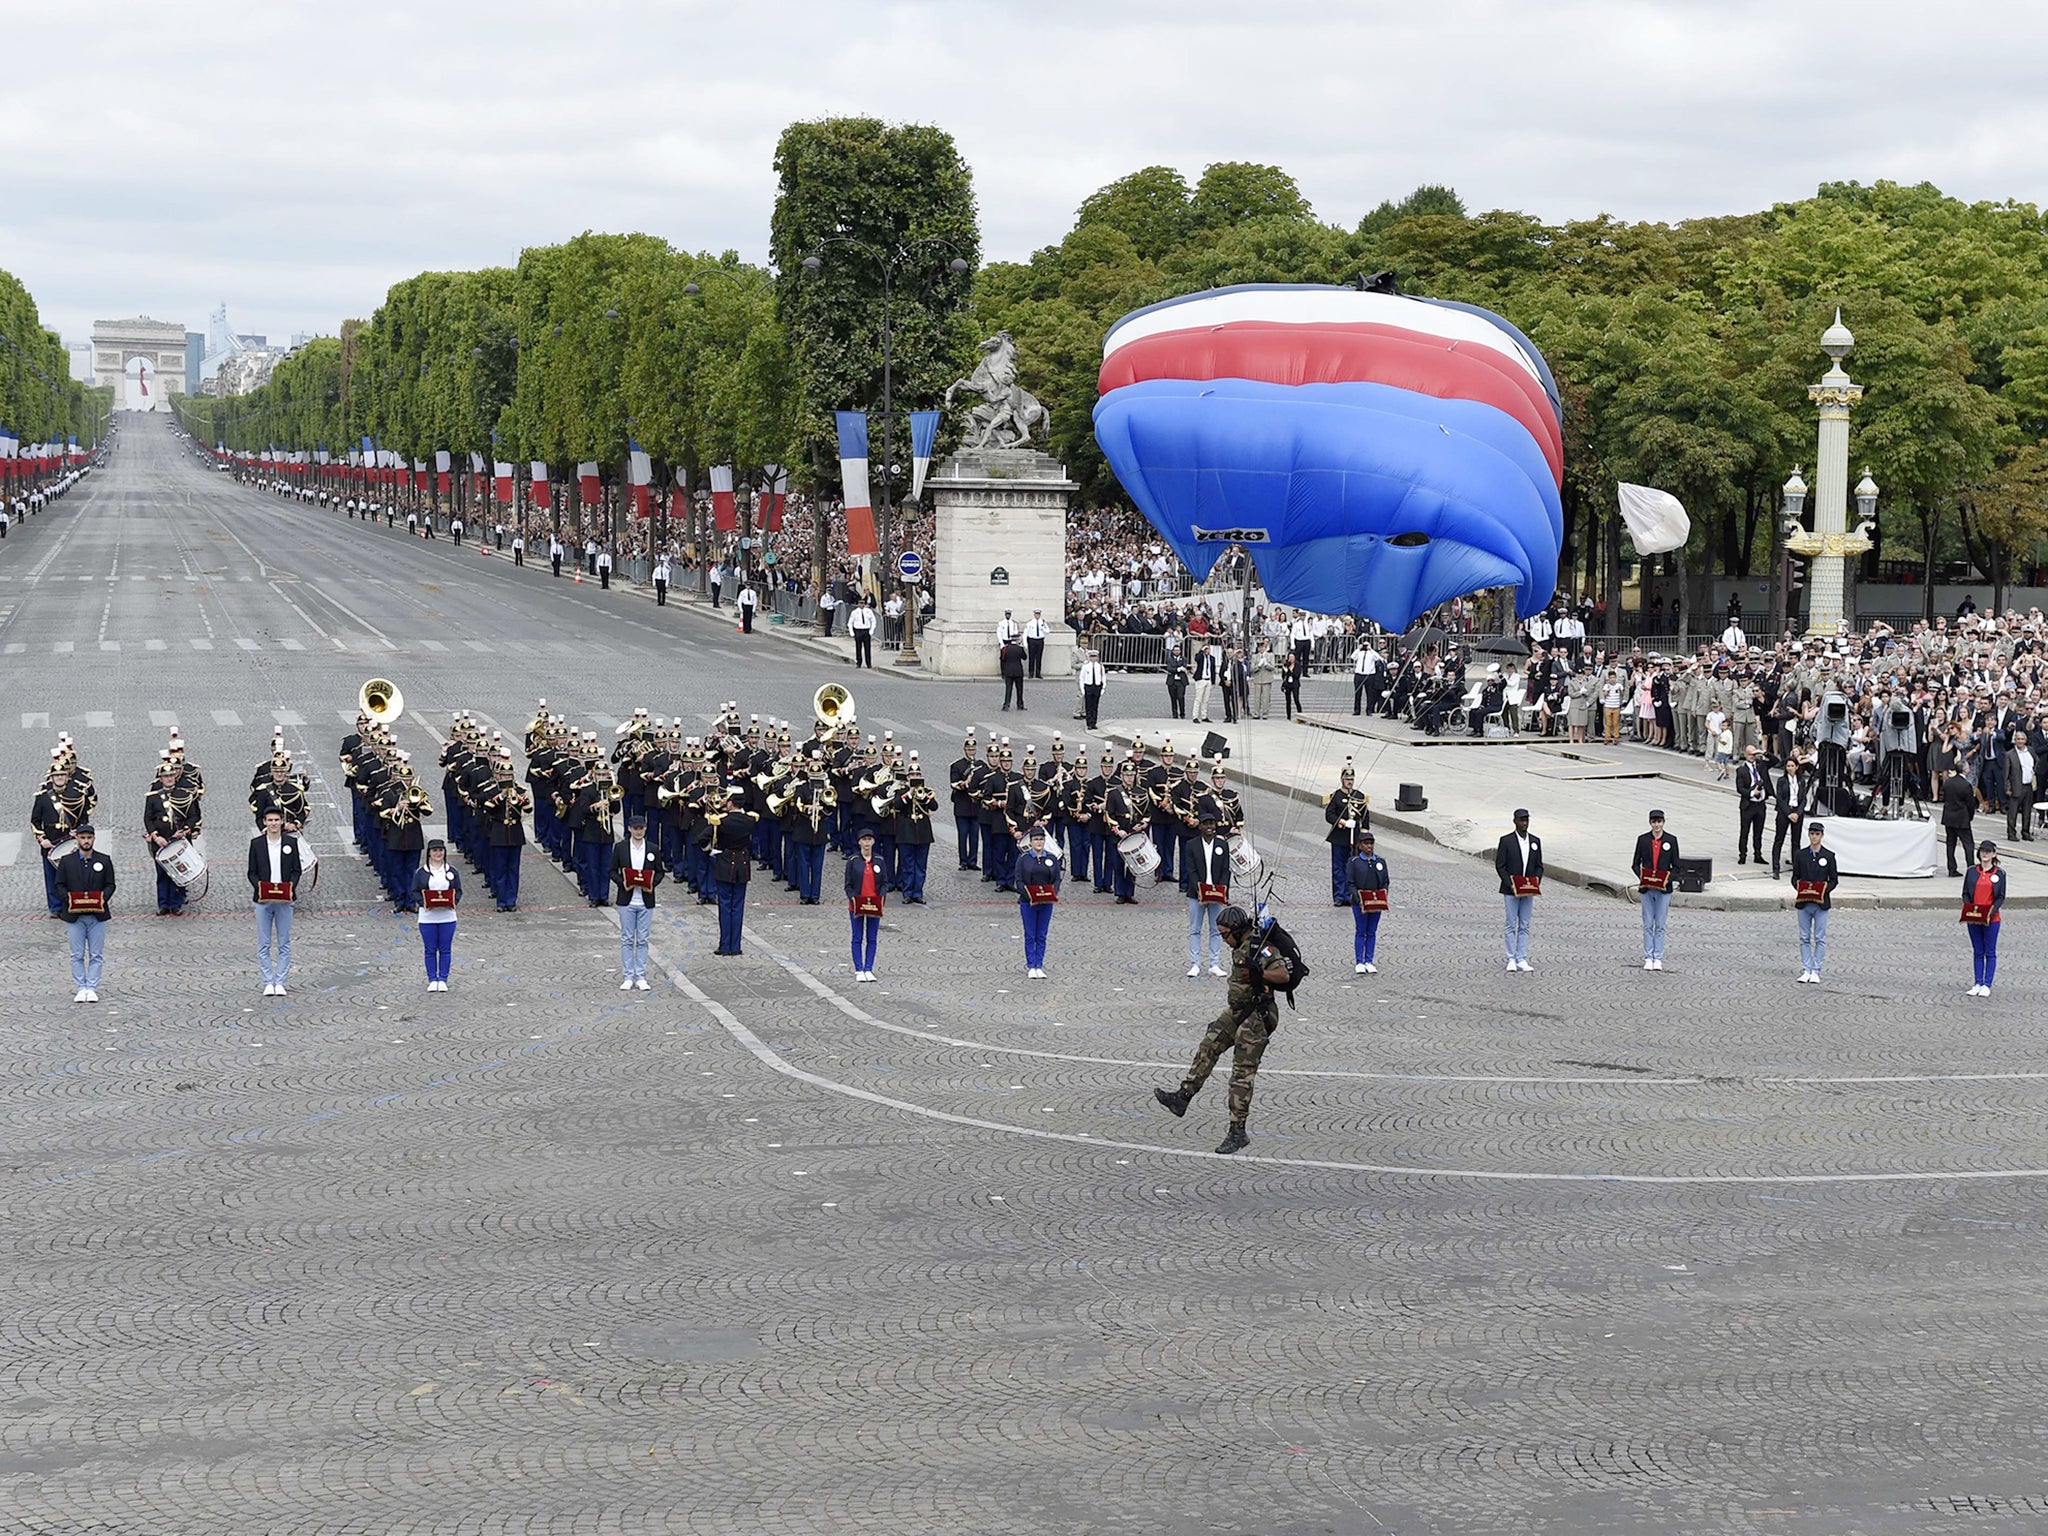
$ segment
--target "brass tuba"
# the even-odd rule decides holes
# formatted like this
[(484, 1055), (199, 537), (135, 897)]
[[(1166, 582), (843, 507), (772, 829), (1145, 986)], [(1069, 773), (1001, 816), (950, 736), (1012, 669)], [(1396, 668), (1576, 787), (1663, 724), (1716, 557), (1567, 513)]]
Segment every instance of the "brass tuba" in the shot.
[(814, 716), (822, 737), (829, 739), (842, 729), (852, 727), (856, 720), (855, 702), (849, 690), (837, 683), (829, 683), (819, 687), (814, 694), (813, 703)]
[(373, 722), (387, 725), (402, 716), (404, 705), (402, 692), (394, 682), (380, 678), (373, 678), (366, 681), (359, 690), (358, 709)]

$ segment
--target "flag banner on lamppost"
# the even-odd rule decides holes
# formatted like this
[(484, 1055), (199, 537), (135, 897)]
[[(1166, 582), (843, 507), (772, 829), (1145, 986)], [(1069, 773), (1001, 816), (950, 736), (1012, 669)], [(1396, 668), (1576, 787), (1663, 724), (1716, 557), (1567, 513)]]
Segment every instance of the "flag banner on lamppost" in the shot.
[(1618, 483), (1619, 509), (1638, 553), (1646, 556), (1670, 552), (1684, 547), (1690, 536), (1690, 520), (1681, 503), (1668, 492), (1637, 484)]
[(857, 411), (835, 412), (838, 432), (848, 553), (855, 556), (872, 556), (880, 553), (874, 515), (870, 500), (868, 465), (868, 426), (865, 413)]
[(909, 413), (912, 439), (913, 472), (909, 497), (920, 501), (922, 488), (930, 466), (942, 413), (935, 411), (914, 411)]
[(429, 473), (426, 461), (422, 459), (413, 459), (413, 489), (417, 492), (423, 492), (427, 490), (429, 483)]
[(710, 473), (711, 496), (715, 529), (720, 532), (731, 532), (737, 529), (737, 518), (733, 479), (733, 465), (711, 466)]
[(582, 461), (576, 466), (580, 500), (584, 507), (596, 507), (601, 501), (599, 466), (593, 461)]
[(549, 510), (551, 505), (547, 463), (541, 461), (532, 461), (529, 466), (531, 499), (533, 508), (544, 511)]
[(503, 461), (495, 461), (493, 465), (496, 499), (501, 505), (510, 505), (515, 501), (514, 484), (514, 468), (511, 463)]
[(447, 450), (438, 450), (435, 455), (435, 491), (437, 496), (447, 496), (449, 489), (452, 462), (451, 453)]
[(471, 450), (469, 454), (469, 467), (472, 475), (479, 475), (483, 473), (485, 465), (485, 461), (480, 453)]
[(627, 467), (633, 514), (637, 519), (646, 520), (651, 516), (651, 461), (649, 455), (629, 438)]
[(763, 467), (764, 483), (764, 508), (761, 524), (762, 529), (769, 534), (781, 533), (789, 479), (788, 471), (779, 466), (769, 465)]

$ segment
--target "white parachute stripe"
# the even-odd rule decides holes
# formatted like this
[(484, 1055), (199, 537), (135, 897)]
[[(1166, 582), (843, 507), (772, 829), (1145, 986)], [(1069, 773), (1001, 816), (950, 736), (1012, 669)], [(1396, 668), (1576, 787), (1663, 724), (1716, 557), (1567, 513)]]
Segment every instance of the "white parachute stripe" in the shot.
[(1624, 482), (1617, 485), (1619, 509), (1638, 554), (1653, 555), (1681, 549), (1690, 537), (1690, 519), (1681, 503), (1670, 493), (1650, 487)]
[(1160, 306), (1121, 320), (1104, 339), (1105, 358), (1124, 345), (1151, 336), (1250, 322), (1297, 325), (1384, 325), (1459, 343), (1482, 346), (1510, 360), (1540, 383), (1541, 376), (1511, 336), (1478, 315), (1399, 296), (1343, 289), (1310, 287), (1229, 291)]

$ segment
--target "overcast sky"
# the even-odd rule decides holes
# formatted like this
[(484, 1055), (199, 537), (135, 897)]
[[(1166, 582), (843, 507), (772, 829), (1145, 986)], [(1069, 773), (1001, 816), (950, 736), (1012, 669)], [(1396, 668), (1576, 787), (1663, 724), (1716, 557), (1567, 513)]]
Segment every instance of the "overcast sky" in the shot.
[(716, 0), (408, 0), (196, 0), (0, 1), (0, 32), (11, 60), (0, 95), (0, 164), (8, 169), (0, 264), (22, 279), (67, 340), (84, 340), (93, 319), (142, 312), (200, 330), (223, 299), (239, 331), (333, 331), (346, 315), (369, 315), (390, 283), (420, 270), (513, 263), (520, 249), (589, 230), (648, 230), (683, 246), (765, 255), (775, 137), (789, 120), (850, 112), (933, 122), (951, 130), (974, 171), (986, 255), (1014, 259), (1059, 238), (1089, 191), (1140, 166), (1252, 159), (1289, 169), (1325, 219), (1343, 223), (1425, 181), (1452, 184), (1472, 208), (1512, 207), (1552, 220), (1599, 214), (1656, 219), (1745, 210), (1807, 195), (1824, 179), (1932, 181), (1959, 197), (2048, 201), (2048, 15), (2038, 0), (1711, 2), (1700, 0), (1027, 0)]

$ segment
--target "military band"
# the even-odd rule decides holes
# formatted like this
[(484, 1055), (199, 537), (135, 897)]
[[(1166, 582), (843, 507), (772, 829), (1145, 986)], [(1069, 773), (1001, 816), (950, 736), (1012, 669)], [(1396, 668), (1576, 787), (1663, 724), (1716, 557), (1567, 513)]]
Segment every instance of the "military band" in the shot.
[(159, 753), (158, 772), (145, 794), (143, 813), (143, 831), (154, 865), (158, 916), (175, 915), (183, 910), (189, 893), (164, 860), (165, 851), (196, 842), (203, 833), (203, 817), (200, 801), (205, 790), (196, 770), (173, 759), (169, 747)]
[(56, 878), (58, 862), (74, 849), (80, 827), (90, 824), (98, 805), (96, 789), (90, 773), (83, 768), (68, 734), (63, 734), (52, 751), (49, 770), (31, 805), (30, 828), (41, 853), (47, 909), (53, 919), (67, 916)]

